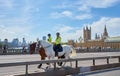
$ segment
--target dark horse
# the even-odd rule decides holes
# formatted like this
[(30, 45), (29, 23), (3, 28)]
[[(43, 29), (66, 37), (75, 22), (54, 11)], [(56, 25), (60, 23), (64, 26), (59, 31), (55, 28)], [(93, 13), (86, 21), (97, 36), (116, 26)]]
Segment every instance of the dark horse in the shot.
[[(38, 52), (39, 50), (39, 55), (41, 56), (41, 60), (45, 60), (45, 59), (47, 56), (45, 52), (45, 49), (42, 47), (37, 48)], [(30, 44), (30, 54), (33, 54), (34, 53), (36, 49), (36, 43), (37, 45), (36, 41), (35, 43)], [(63, 56), (58, 57), (58, 59), (60, 59), (65, 58), (64, 54)], [(58, 65), (61, 66), (62, 66), (62, 62), (59, 62)], [(42, 64), (41, 64), (37, 67), (40, 68), (41, 68)]]

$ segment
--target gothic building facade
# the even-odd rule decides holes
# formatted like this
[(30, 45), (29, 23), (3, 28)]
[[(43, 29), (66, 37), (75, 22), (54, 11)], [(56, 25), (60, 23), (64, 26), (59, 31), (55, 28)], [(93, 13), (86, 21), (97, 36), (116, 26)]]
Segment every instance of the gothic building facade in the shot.
[(108, 48), (120, 49), (120, 36), (114, 37), (109, 37), (107, 30), (107, 29), (106, 25), (105, 25), (103, 33), (102, 32), (101, 36), (96, 33), (95, 35), (95, 39), (91, 39), (91, 30), (92, 32), (91, 28), (92, 27), (88, 28), (89, 27), (83, 28), (83, 41), (80, 43), (76, 43), (76, 47), (92, 48), (95, 47)]
[(86, 28), (83, 29), (83, 36), (84, 34), (83, 38), (84, 36), (84, 41), (92, 40), (91, 39), (91, 26), (89, 29), (86, 25)]

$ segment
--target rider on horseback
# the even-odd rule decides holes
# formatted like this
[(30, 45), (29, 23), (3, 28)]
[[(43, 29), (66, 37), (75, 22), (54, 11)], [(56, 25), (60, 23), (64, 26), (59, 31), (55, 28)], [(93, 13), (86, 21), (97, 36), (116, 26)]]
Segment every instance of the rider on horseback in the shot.
[(58, 52), (61, 48), (62, 47), (61, 44), (61, 40), (60, 33), (58, 31), (56, 34), (56, 37), (57, 35), (54, 46), (55, 56), (58, 56)]
[(38, 37), (37, 39), (36, 50), (37, 52), (39, 50), (40, 46), (40, 41)]
[(48, 34), (48, 39), (47, 39), (49, 43), (52, 43), (52, 39), (51, 34)]

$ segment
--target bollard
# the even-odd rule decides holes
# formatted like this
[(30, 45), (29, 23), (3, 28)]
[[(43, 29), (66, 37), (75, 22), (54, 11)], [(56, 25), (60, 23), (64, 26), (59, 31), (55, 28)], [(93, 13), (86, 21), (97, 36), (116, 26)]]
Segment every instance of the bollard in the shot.
[(109, 64), (109, 58), (107, 58), (107, 64)]
[(120, 62), (120, 56), (119, 58), (119, 64)]
[(26, 72), (25, 76), (28, 76), (28, 64), (26, 64)]
[(78, 61), (76, 59), (76, 69), (78, 66)]
[(95, 59), (93, 59), (93, 66), (95, 66)]
[(54, 70), (56, 70), (56, 63), (54, 63)]

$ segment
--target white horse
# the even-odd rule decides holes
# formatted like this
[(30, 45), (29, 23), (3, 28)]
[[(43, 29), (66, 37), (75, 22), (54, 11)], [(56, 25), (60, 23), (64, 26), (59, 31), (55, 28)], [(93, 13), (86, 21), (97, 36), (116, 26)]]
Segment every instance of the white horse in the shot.
[[(58, 56), (59, 60), (61, 58), (69, 59), (71, 56), (75, 55), (73, 56), (77, 55), (74, 53), (76, 53), (72, 46), (68, 45), (62, 45), (63, 51), (59, 52), (58, 51)], [(46, 56), (47, 54), (48, 59), (54, 59), (55, 57), (55, 53), (53, 49), (54, 45), (50, 43), (43, 40), (40, 40), (39, 42), (40, 46), (44, 48), (45, 50)], [(62, 62), (57, 65), (61, 66), (62, 64)], [(71, 64), (72, 66), (72, 63)], [(64, 65), (65, 65), (65, 64), (64, 63)]]
[[(42, 58), (40, 59), (44, 60), (45, 58), (45, 54), (46, 56), (49, 60), (51, 59), (55, 59), (55, 51), (53, 49), (54, 45), (50, 43), (43, 40), (41, 40), (37, 43), (33, 43), (33, 47), (31, 43), (30, 47), (31, 49), (30, 48), (31, 53), (33, 50), (31, 50), (34, 46), (38, 46), (38, 44), (40, 48), (41, 47), (44, 49), (39, 50), (39, 54), (40, 54)], [(58, 53), (58, 59), (63, 58), (68, 59), (72, 56), (70, 55), (73, 55), (73, 52), (75, 57), (76, 55), (76, 53), (72, 46), (68, 45), (62, 45), (63, 51), (59, 52)], [(39, 68), (43, 65), (41, 64), (37, 67)], [(61, 66), (62, 65), (62, 61), (60, 64), (57, 64)]]
[[(54, 59), (55, 55), (55, 53), (53, 49), (53, 47), (54, 45), (50, 43), (43, 40), (40, 40), (40, 44), (45, 50), (45, 52), (48, 58)], [(62, 45), (63, 51), (59, 52), (58, 53), (58, 57), (60, 57), (64, 55), (66, 59), (67, 58), (68, 60), (68, 57), (69, 59), (72, 52), (73, 51), (75, 50), (69, 45)]]

